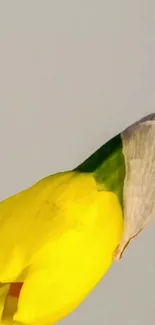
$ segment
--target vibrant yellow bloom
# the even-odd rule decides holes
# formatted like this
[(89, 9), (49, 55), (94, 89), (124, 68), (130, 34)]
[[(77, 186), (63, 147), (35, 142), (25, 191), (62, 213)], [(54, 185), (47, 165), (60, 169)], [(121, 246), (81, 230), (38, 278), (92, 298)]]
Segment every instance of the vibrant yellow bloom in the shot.
[[(123, 227), (122, 209), (117, 194), (107, 190), (99, 191), (93, 175), (77, 172), (66, 172), (47, 177), (28, 189), (0, 203), (0, 216), (1, 220), (0, 235), (0, 280), (2, 284), (1, 289), (1, 314), (5, 303), (11, 299), (7, 297), (10, 283), (23, 282), (22, 288), (19, 295), (18, 307), (13, 316), (13, 320), (9, 319), (8, 308), (6, 305), (2, 318), (2, 324), (12, 325), (17, 323), (26, 325), (51, 325), (62, 319), (77, 307), (87, 296), (102, 278), (112, 264), (113, 254), (121, 239)], [(14, 303), (15, 298), (11, 298), (12, 303)]]
[(61, 173), (47, 177), (28, 189), (0, 203), (0, 325), (51, 325), (62, 319), (75, 309), (88, 295), (102, 278), (115, 260), (119, 260), (130, 241), (138, 235), (152, 220), (155, 214), (155, 206), (154, 202), (155, 192), (154, 182), (155, 172), (155, 152), (154, 148), (155, 128), (155, 113), (139, 121), (109, 141), (73, 171)]

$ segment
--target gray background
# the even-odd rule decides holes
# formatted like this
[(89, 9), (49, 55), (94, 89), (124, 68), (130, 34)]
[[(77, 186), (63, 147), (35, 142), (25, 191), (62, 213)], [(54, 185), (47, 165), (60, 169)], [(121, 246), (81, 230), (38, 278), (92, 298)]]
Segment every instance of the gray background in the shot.
[[(0, 1), (0, 200), (30, 185), (41, 177), (61, 170), (73, 168), (111, 137), (137, 119), (148, 113), (155, 111), (155, 0), (145, 0), (106, 0), (93, 0), (20, 1), (5, 1)], [(122, 262), (113, 266), (103, 281), (80, 307), (62, 323), (66, 324), (115, 325), (151, 325), (155, 323), (155, 285), (154, 281), (155, 269), (155, 226), (151, 225), (129, 248)]]

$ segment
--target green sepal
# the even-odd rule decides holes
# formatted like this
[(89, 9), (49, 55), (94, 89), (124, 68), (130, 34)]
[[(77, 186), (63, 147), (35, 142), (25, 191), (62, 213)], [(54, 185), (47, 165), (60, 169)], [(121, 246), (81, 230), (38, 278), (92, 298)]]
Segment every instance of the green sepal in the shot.
[(86, 173), (93, 173), (97, 183), (99, 190), (108, 190), (116, 193), (122, 206), (123, 202), (123, 187), (125, 175), (125, 162), (124, 155), (122, 150), (123, 148), (121, 134), (119, 134), (111, 139), (106, 143), (102, 146), (87, 159), (74, 170)]

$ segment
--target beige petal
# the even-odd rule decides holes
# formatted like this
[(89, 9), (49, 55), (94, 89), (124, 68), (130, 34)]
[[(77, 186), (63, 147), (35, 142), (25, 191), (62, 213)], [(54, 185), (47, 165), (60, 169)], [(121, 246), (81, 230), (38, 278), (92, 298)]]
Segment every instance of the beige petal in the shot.
[(116, 261), (120, 259), (124, 251), (128, 245), (155, 217), (155, 114), (152, 114), (131, 126), (122, 133), (123, 149), (125, 158), (126, 170), (126, 175), (124, 185), (124, 218), (125, 220), (123, 238), (115, 254), (114, 259)]

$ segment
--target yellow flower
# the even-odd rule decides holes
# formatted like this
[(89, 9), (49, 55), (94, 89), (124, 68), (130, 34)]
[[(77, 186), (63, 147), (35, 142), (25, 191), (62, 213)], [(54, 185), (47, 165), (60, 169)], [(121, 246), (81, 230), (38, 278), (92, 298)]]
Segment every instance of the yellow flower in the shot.
[[(123, 228), (122, 210), (117, 195), (107, 190), (99, 191), (94, 177), (90, 174), (75, 172), (66, 172), (47, 177), (28, 189), (0, 203), (0, 216), (1, 220), (0, 233), (0, 279), (1, 285), (0, 292), (1, 324), (11, 325), (16, 323), (24, 325), (51, 325), (62, 319), (75, 309), (88, 295), (102, 278), (113, 262), (113, 254), (121, 239)], [(9, 284), (19, 282), (23, 283), (18, 299), (18, 307), (15, 303), (15, 298), (8, 297)], [(10, 300), (15, 306), (11, 320), (9, 316), (8, 306)], [(13, 292), (11, 287), (11, 295)]]

